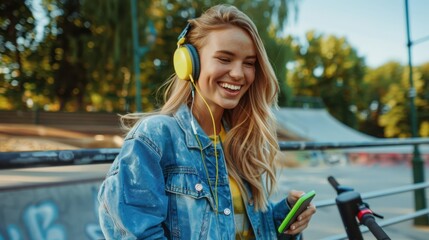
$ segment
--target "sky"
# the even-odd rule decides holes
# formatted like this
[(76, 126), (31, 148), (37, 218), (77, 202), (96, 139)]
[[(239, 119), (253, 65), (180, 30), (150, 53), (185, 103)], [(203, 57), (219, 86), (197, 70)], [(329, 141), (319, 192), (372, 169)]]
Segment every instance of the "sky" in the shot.
[[(299, 0), (297, 19), (295, 23), (294, 16), (290, 18), (285, 30), (285, 34), (291, 34), (304, 39), (304, 33), (310, 30), (314, 30), (317, 32), (326, 35), (334, 35), (338, 37), (345, 37), (351, 46), (357, 50), (359, 56), (364, 57), (367, 65), (371, 67), (377, 67), (391, 60), (398, 61), (405, 65), (408, 64), (408, 56), (406, 28), (405, 5), (405, 0)], [(408, 2), (410, 33), (411, 41), (416, 41), (412, 48), (412, 63), (414, 66), (429, 62), (429, 0), (409, 0)]]

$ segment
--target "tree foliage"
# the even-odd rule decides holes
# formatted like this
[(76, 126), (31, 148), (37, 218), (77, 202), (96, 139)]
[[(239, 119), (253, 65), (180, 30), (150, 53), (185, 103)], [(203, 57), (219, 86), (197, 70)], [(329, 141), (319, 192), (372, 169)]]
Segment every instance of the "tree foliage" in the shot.
[(427, 63), (422, 65), (417, 68), (421, 75), (420, 75), (422, 80), (421, 84), (422, 84), (419, 88), (417, 93), (418, 95), (418, 99), (416, 102), (417, 110), (418, 114), (419, 134), (422, 137), (429, 137), (429, 63)]
[(17, 1), (8, 0), (0, 2), (0, 91), (0, 104), (5, 105), (6, 108), (15, 108), (20, 109), (24, 108), (26, 92), (26, 85), (31, 83), (31, 76), (32, 70), (26, 59), (31, 53), (34, 47), (35, 33), (35, 21), (31, 11), (27, 4), (22, 1)]
[(365, 71), (365, 66), (364, 59), (358, 55), (356, 50), (343, 37), (327, 36), (311, 31), (306, 34), (305, 42), (301, 43), (296, 40), (292, 41), (295, 58), (294, 66), (289, 74), (288, 82), (293, 90), (294, 95), (298, 96), (317, 97), (321, 98), (332, 115), (344, 123), (353, 127), (357, 127), (356, 114), (361, 106), (360, 97), (363, 92), (362, 84)]
[[(132, 111), (134, 107), (135, 83), (133, 68), (133, 51), (132, 36), (131, 1), (109, 0), (44, 0), (40, 8), (37, 12), (33, 2), (7, 1), (0, 4), (1, 24), (0, 52), (2, 60), (0, 78), (7, 80), (0, 86), (0, 90), (6, 97), (0, 99), (0, 108), (42, 108), (46, 110)], [(142, 84), (142, 102), (144, 110), (150, 110), (156, 106), (155, 90), (173, 73), (172, 62), (172, 55), (176, 47), (177, 36), (186, 24), (186, 20), (199, 15), (209, 7), (220, 2), (207, 0), (194, 1), (186, 0), (175, 1), (169, 0), (155, 0), (151, 1), (136, 1), (138, 9), (139, 44), (149, 50), (142, 58), (140, 64), (141, 74), (139, 80)], [(282, 31), (290, 8), (296, 8), (296, 2), (292, 0), (247, 1), (243, 0), (224, 1), (234, 5), (248, 14), (259, 28), (261, 36), (266, 44), (277, 73), (281, 73), (280, 83), (285, 91), (285, 65), (288, 58), (287, 52), (288, 46), (274, 38)], [(156, 31), (156, 38), (153, 45), (148, 37), (153, 37)], [(36, 40), (36, 34), (42, 33), (42, 38)], [(43, 27), (42, 31), (36, 31), (37, 26)], [(285, 49), (279, 53), (278, 49)]]
[(388, 62), (374, 69), (368, 69), (364, 79), (365, 92), (361, 96), (364, 103), (363, 109), (361, 112), (361, 119), (362, 121), (360, 129), (371, 135), (379, 137), (384, 137), (384, 125), (380, 125), (380, 117), (388, 111), (389, 107), (384, 100), (388, 92), (389, 87), (393, 84), (399, 84), (403, 76), (404, 67), (399, 62)]
[[(411, 127), (410, 100), (409, 94), (410, 90), (409, 68), (407, 67), (402, 71), (396, 70), (396, 77), (401, 77), (397, 79), (388, 86), (386, 94), (382, 98), (382, 104), (386, 106), (384, 114), (380, 116), (379, 124), (384, 127), (384, 135), (387, 137), (411, 137), (412, 135)], [(416, 94), (414, 101), (417, 115), (417, 130), (421, 136), (429, 136), (428, 128), (429, 120), (428, 112), (429, 108), (428, 88), (429, 82), (429, 64), (425, 64), (420, 67), (413, 68), (413, 79), (412, 79)]]

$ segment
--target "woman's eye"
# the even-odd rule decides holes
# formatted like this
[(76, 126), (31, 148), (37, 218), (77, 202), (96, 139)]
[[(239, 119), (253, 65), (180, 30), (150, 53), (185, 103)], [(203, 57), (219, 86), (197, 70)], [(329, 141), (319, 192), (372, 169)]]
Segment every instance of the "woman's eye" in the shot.
[(223, 58), (222, 57), (218, 58), (219, 61), (223, 63), (228, 63), (231, 61), (227, 58)]
[(244, 64), (249, 67), (254, 67), (255, 63), (256, 62), (245, 62)]

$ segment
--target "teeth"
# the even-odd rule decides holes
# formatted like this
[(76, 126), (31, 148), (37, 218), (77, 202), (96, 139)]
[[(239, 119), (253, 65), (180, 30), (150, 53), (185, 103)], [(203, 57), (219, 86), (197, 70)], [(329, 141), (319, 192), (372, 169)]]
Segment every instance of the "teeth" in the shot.
[(221, 87), (236, 91), (236, 90), (240, 90), (241, 88), (242, 87), (238, 85), (234, 85), (226, 83), (221, 83), (220, 85)]

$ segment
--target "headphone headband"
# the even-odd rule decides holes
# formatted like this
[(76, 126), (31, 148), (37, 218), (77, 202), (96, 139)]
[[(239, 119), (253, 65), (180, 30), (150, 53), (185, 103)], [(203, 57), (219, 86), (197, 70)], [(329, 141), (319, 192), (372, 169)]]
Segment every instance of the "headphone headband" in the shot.
[(191, 28), (191, 24), (188, 22), (186, 26), (178, 37), (178, 41), (179, 40), (185, 37), (190, 29)]

